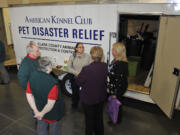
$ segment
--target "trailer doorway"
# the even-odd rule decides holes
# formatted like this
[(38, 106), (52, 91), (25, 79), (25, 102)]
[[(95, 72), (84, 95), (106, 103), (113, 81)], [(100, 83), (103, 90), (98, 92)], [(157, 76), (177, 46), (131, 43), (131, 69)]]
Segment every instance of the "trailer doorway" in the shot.
[(137, 92), (143, 94), (150, 95), (150, 90), (152, 78), (153, 68), (155, 55), (157, 44), (158, 35), (159, 27), (159, 19), (160, 17), (156, 15), (148, 15), (122, 14), (124, 15), (119, 15), (119, 22), (118, 37), (118, 41), (123, 42), (125, 43), (126, 47), (129, 66), (128, 72), (129, 70), (128, 81), (129, 82), (128, 89), (130, 91)]

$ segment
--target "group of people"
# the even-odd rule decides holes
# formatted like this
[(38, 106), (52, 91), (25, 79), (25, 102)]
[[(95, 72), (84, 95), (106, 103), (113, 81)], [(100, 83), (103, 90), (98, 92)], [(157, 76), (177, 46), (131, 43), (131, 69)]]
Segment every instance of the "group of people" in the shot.
[[(103, 109), (104, 103), (108, 95), (112, 96), (123, 102), (123, 98), (122, 97), (125, 92), (127, 88), (128, 83), (127, 79), (128, 69), (128, 64), (126, 56), (126, 49), (124, 43), (117, 43), (113, 44), (112, 53), (114, 59), (109, 67), (106, 63), (103, 62), (104, 56), (103, 50), (101, 47), (97, 46), (92, 47), (90, 51), (90, 55), (84, 52), (84, 47), (83, 43), (77, 43), (74, 53), (70, 57), (68, 63), (68, 70), (72, 75), (71, 83), (72, 85), (72, 108), (77, 110), (79, 101), (80, 100), (84, 111), (85, 119), (85, 135), (104, 135), (103, 114)], [(34, 42), (30, 42), (27, 46), (27, 56), (23, 60), (19, 68), (18, 76), (20, 84), (26, 89), (26, 94), (27, 100), (33, 112), (33, 117), (37, 118), (37, 129), (38, 135), (48, 135), (48, 131), (51, 135), (60, 135), (60, 121), (62, 117), (64, 112), (63, 107), (63, 103), (61, 95), (60, 87), (57, 79), (51, 75), (52, 68), (52, 64), (51, 60), (47, 57), (40, 57), (39, 47)], [(121, 121), (122, 113), (122, 106), (119, 108), (118, 123)], [(48, 130), (49, 125), (49, 131)]]
[[(75, 52), (70, 58), (68, 62), (68, 71), (74, 75), (71, 80), (73, 94), (72, 92), (72, 107), (76, 109), (78, 106), (79, 97), (82, 104), (84, 110), (85, 118), (86, 131), (86, 135), (93, 135), (94, 132), (97, 135), (104, 135), (103, 114), (103, 110), (104, 102), (109, 94), (110, 95), (119, 100), (123, 103), (123, 95), (127, 89), (128, 83), (127, 79), (128, 73), (128, 63), (126, 55), (126, 49), (124, 43), (117, 43), (113, 44), (112, 53), (114, 58), (112, 62), (109, 66), (103, 62), (104, 57), (103, 48), (96, 46), (91, 48), (90, 52), (90, 56), (84, 52), (84, 47), (82, 43), (78, 43), (75, 48)], [(122, 114), (122, 105), (119, 109), (118, 118), (117, 124), (121, 122)], [(108, 121), (109, 124), (113, 124), (112, 121)]]

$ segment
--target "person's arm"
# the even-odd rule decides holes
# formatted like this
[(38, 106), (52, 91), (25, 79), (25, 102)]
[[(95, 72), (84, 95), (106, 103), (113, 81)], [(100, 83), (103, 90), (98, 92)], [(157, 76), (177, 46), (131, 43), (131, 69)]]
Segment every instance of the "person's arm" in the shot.
[(116, 94), (116, 86), (115, 88), (116, 84), (116, 81), (115, 83), (116, 77), (116, 72), (114, 66), (112, 66), (110, 70), (110, 72), (108, 72), (108, 81), (107, 79), (108, 83), (107, 86), (109, 90), (110, 95), (115, 96)]
[(79, 74), (76, 79), (76, 83), (80, 86), (82, 86), (86, 80), (86, 76), (87, 77), (85, 68), (82, 68), (81, 72)]
[(35, 114), (35, 116), (38, 112), (37, 108), (35, 104), (34, 96), (32, 94), (28, 93), (26, 93), (26, 97), (29, 104), (31, 108)]
[(34, 112), (34, 114), (37, 114), (38, 112), (35, 102), (34, 97), (32, 94), (32, 92), (30, 87), (30, 83), (28, 82), (26, 90), (26, 97), (29, 104), (31, 108)]
[(117, 92), (117, 95), (124, 95), (125, 91), (126, 92), (128, 85), (128, 81), (127, 77), (128, 71), (128, 66), (125, 66), (121, 68), (121, 73), (119, 78), (120, 78), (119, 82), (121, 85)]
[(28, 65), (25, 63), (21, 65), (20, 66), (18, 73), (18, 79), (21, 86), (25, 89), (26, 89), (29, 78), (29, 75), (30, 73)]
[(68, 61), (67, 67), (68, 71), (69, 72), (73, 74), (77, 74), (77, 72), (78, 71), (74, 70), (73, 65), (73, 60), (74, 60), (73, 56), (70, 56), (69, 60)]
[(88, 54), (88, 64), (92, 63), (91, 62), (91, 58)]
[(48, 101), (46, 105), (45, 106), (42, 111), (35, 115), (35, 117), (39, 120), (41, 120), (45, 114), (51, 111), (54, 106), (54, 105), (56, 101), (57, 100), (49, 100), (48, 98)]
[(42, 110), (42, 111), (38, 113), (35, 117), (39, 119), (37, 120), (41, 120), (45, 114), (51, 111), (54, 106), (55, 103), (58, 98), (58, 89), (57, 85), (54, 85), (50, 92), (49, 91), (48, 98), (48, 102), (47, 103)]

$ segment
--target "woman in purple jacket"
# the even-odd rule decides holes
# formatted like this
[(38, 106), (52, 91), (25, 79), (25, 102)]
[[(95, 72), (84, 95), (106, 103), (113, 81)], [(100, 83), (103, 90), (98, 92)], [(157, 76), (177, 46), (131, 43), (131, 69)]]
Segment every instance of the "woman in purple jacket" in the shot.
[(95, 46), (97, 47), (92, 47), (90, 52), (92, 61), (92, 63), (87, 66), (84, 67), (78, 76), (76, 81), (79, 86), (81, 86), (80, 95), (80, 100), (83, 106), (85, 117), (86, 131), (86, 135), (93, 135), (94, 132), (95, 134), (96, 135), (104, 135), (103, 115), (103, 106), (106, 96), (106, 82), (108, 70), (107, 66), (105, 63), (101, 62), (103, 57), (103, 49), (100, 47), (99, 47)]

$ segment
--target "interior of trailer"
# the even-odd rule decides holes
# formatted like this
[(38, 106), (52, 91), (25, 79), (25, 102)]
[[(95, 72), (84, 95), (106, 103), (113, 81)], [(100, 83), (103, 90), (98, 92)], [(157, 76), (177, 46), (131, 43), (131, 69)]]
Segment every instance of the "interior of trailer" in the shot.
[(126, 47), (126, 52), (128, 60), (128, 84), (129, 82), (128, 89), (129, 91), (133, 91), (149, 95), (150, 93), (151, 84), (153, 71), (153, 65), (156, 51), (158, 35), (159, 27), (159, 16), (153, 15), (146, 15), (126, 14), (122, 14), (124, 15), (119, 15), (119, 22), (118, 37), (118, 41), (123, 42), (125, 43)]

